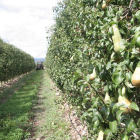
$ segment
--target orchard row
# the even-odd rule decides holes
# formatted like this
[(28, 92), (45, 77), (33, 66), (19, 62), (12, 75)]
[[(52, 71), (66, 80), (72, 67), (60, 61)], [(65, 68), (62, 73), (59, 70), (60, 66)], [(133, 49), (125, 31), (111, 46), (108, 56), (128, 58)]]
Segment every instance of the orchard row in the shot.
[(109, 1), (95, 0), (63, 0), (54, 9), (56, 24), (50, 29), (49, 33), (52, 35), (47, 37), (50, 44), (47, 52), (46, 63), (48, 72), (57, 85), (63, 92), (66, 99), (79, 110), (77, 112), (83, 121), (88, 126), (89, 134), (89, 139), (96, 139), (100, 140), (107, 139), (105, 140), (113, 139), (117, 140), (140, 139), (140, 120), (139, 118), (140, 114), (139, 110), (140, 104), (140, 94), (139, 90), (140, 84), (140, 29), (140, 0), (113, 0)]
[(12, 45), (3, 41), (4, 40), (0, 39), (0, 82), (5, 81), (15, 78), (15, 77), (25, 73), (29, 72), (35, 68), (35, 65), (34, 58), (28, 54), (24, 52)]

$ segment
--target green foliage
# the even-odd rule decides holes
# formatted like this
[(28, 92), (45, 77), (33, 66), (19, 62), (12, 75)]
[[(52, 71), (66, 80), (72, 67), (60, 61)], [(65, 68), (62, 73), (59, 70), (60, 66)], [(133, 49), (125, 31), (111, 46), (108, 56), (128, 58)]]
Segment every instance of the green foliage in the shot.
[[(102, 8), (102, 0), (97, 1), (87, 0), (64, 0), (63, 2), (58, 4), (58, 6), (54, 8), (56, 24), (54, 25), (50, 31), (51, 35), (48, 39), (50, 46), (48, 49), (46, 57), (46, 65), (48, 72), (57, 85), (65, 94), (66, 99), (74, 106), (79, 106), (81, 110), (81, 116), (82, 120), (87, 122), (88, 128), (92, 138), (97, 138), (96, 135), (101, 129), (104, 131), (104, 138), (107, 139), (119, 139), (117, 140), (132, 138), (139, 139), (140, 135), (139, 133), (140, 129), (138, 125), (139, 111), (140, 103), (139, 89), (131, 85), (131, 77), (140, 59), (140, 53), (139, 44), (137, 40), (140, 34), (140, 30), (139, 25), (140, 21), (139, 14), (139, 10), (140, 0), (130, 1), (131, 0), (123, 1), (125, 0), (116, 1), (106, 1), (107, 5), (103, 11)], [(132, 102), (131, 106), (134, 111), (127, 114), (119, 108), (125, 105), (118, 103), (118, 95), (122, 95), (122, 86), (126, 86), (126, 93), (130, 102)], [(122, 38), (122, 45), (125, 45), (124, 51), (119, 52), (115, 52), (112, 37), (114, 33), (112, 27), (113, 23), (117, 25)], [(94, 67), (98, 76), (93, 80), (89, 80), (89, 76), (93, 71)], [(105, 103), (104, 100), (107, 91), (112, 101)]]
[(14, 46), (4, 42), (2, 41), (4, 40), (0, 39), (0, 81), (6, 81), (22, 74), (29, 72), (35, 68), (35, 65), (34, 58), (32, 57), (28, 54), (15, 47)]

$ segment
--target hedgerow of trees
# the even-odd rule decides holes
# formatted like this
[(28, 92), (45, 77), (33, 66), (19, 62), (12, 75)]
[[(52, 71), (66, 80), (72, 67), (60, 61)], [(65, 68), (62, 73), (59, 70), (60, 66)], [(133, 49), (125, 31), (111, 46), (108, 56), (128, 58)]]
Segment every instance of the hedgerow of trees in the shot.
[(61, 90), (63, 91), (65, 97), (72, 105), (77, 107), (79, 115), (84, 123), (85, 121), (88, 128), (89, 135), (87, 139), (110, 140), (125, 140), (140, 139), (140, 114), (139, 110), (140, 104), (140, 93), (139, 89), (140, 85), (140, 14), (140, 0), (110, 0), (106, 1), (98, 0), (63, 0), (53, 9), (54, 11), (56, 24), (50, 29), (51, 36), (48, 36), (49, 46), (46, 57), (46, 64), (47, 70), (50, 76)]
[(3, 41), (4, 40), (0, 39), (0, 81), (3, 82), (1, 81), (6, 81), (14, 78), (22, 74), (24, 74), (28, 72), (29, 72), (35, 68), (35, 65), (34, 58), (28, 54), (24, 52), (12, 45)]

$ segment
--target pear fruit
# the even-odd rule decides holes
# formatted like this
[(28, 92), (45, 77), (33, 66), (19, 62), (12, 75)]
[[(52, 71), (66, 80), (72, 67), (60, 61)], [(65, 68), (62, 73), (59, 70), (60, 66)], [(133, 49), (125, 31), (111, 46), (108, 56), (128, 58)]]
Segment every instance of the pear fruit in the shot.
[(70, 59), (70, 61), (73, 61), (74, 56), (73, 55)]
[(111, 102), (110, 96), (109, 95), (107, 91), (105, 95), (105, 101), (104, 99), (105, 103)]
[(99, 133), (98, 132), (98, 136), (97, 140), (103, 140), (104, 133), (101, 129)]
[(136, 87), (140, 87), (140, 62), (139, 62), (136, 68), (135, 69), (135, 70), (131, 78), (131, 80), (132, 84)]
[(122, 95), (125, 95), (126, 93), (126, 88), (127, 87), (123, 86), (122, 91)]
[(102, 8), (104, 11), (106, 7), (107, 6), (106, 1), (103, 1)]
[(123, 96), (119, 95), (118, 101), (119, 103), (123, 103), (126, 107), (120, 107), (120, 110), (124, 110), (124, 113), (127, 114), (132, 111), (132, 108), (130, 108), (131, 103), (128, 99)]
[(97, 1), (96, 7), (99, 7), (99, 3)]
[(112, 38), (114, 45), (114, 51), (118, 53), (122, 52), (125, 48), (125, 46), (122, 39), (120, 32), (116, 24), (114, 24), (112, 25), (114, 36), (113, 34)]
[(90, 74), (90, 80), (94, 80), (97, 76), (95, 69), (94, 67), (93, 72), (94, 73)]

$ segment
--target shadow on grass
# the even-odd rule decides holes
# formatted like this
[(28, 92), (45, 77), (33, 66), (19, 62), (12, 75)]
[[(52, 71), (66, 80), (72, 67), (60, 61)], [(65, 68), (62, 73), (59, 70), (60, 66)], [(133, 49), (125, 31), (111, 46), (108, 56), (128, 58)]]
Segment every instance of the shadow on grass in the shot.
[[(7, 99), (8, 100), (1, 105), (0, 106), (0, 140), (21, 140), (26, 138), (29, 134), (26, 129), (30, 129), (31, 123), (30, 125), (29, 120), (32, 114), (29, 114), (30, 111), (34, 103), (35, 104), (37, 102), (37, 98), (36, 94), (38, 91), (39, 87), (41, 83), (41, 79), (42, 73), (38, 72), (31, 75), (28, 79), (27, 76), (24, 82), (27, 80), (29, 81), (24, 85), (21, 84), (20, 89), (17, 91), (15, 91), (17, 89), (13, 89), (14, 93), (11, 97)], [(38, 106), (38, 110), (41, 112), (45, 111), (39, 107)], [(38, 81), (36, 82), (31, 82), (33, 81)]]
[(43, 113), (46, 112), (46, 107), (44, 107), (44, 103), (43, 100), (47, 98), (46, 97), (42, 97), (42, 95), (40, 94), (42, 90), (42, 88), (39, 88), (37, 95), (36, 102), (34, 102), (34, 104), (30, 113), (30, 121), (32, 124), (30, 127), (30, 129), (28, 129), (28, 132), (31, 134), (29, 138), (27, 139), (30, 140), (35, 140), (33, 137), (35, 136), (38, 129), (39, 122), (40, 123), (42, 123), (42, 121), (39, 121), (38, 123), (38, 118), (39, 120), (38, 116), (42, 116), (40, 117), (43, 118)]
[(9, 97), (12, 96), (13, 93), (18, 90), (23, 86), (24, 86), (25, 82), (34, 75), (35, 72), (31, 72), (30, 74), (26, 75), (20, 79), (19, 80), (19, 81), (13, 84), (9, 87), (5, 88), (2, 88), (0, 92), (0, 105), (1, 105), (5, 102), (6, 102)]

